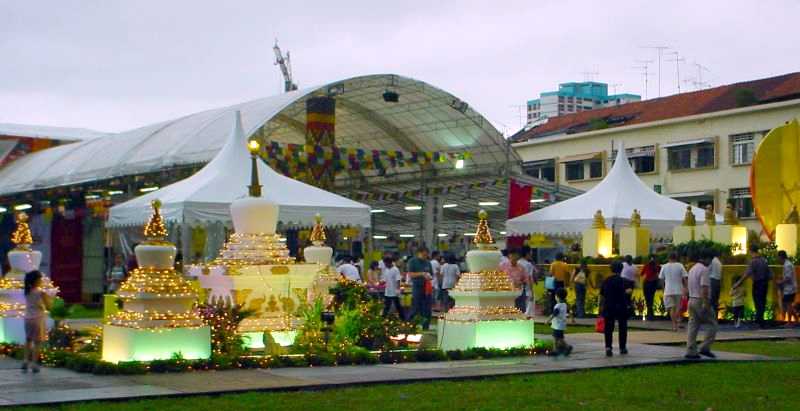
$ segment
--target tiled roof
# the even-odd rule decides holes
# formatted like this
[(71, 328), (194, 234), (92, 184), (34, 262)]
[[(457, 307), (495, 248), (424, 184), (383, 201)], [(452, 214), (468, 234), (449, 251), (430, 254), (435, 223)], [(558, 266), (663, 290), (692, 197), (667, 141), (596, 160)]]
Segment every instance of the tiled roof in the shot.
[(521, 130), (511, 137), (511, 142), (520, 142), (555, 134), (571, 134), (605, 128), (644, 123), (708, 113), (752, 105), (800, 98), (800, 72), (796, 72), (774, 77), (726, 85), (698, 91), (690, 92), (659, 98), (549, 118), (547, 122), (527, 130)]

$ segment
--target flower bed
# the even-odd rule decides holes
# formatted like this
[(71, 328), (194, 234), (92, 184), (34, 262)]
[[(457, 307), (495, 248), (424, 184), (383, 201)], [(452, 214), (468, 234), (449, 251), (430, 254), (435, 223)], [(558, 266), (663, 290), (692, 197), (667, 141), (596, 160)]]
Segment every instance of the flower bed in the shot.
[[(77, 372), (104, 375), (128, 375), (152, 373), (184, 372), (214, 370), (325, 366), (383, 364), (415, 362), (450, 361), (543, 355), (548, 354), (552, 347), (552, 343), (548, 341), (539, 341), (532, 347), (511, 348), (506, 350), (477, 348), (462, 350), (446, 351), (425, 349), (384, 351), (370, 351), (357, 347), (330, 354), (262, 355), (244, 355), (237, 357), (214, 355), (209, 360), (186, 360), (177, 355), (171, 359), (146, 362), (122, 362), (116, 364), (102, 361), (98, 353), (83, 353), (64, 350), (49, 349), (42, 351), (42, 363), (47, 366), (66, 368)], [(22, 346), (10, 344), (0, 344), (0, 354), (18, 359), (22, 358)]]

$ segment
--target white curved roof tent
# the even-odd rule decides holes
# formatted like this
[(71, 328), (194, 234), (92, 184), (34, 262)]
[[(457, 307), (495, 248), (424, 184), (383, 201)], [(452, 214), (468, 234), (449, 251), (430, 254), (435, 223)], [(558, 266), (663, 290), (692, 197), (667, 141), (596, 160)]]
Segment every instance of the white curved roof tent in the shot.
[[(113, 207), (109, 211), (108, 227), (141, 226), (147, 222), (151, 213), (150, 202), (158, 198), (162, 203), (162, 215), (165, 221), (193, 225), (203, 225), (213, 222), (221, 222), (230, 226), (231, 220), (229, 208), (233, 201), (247, 196), (251, 175), (250, 157), (247, 147), (248, 140), (243, 133), (240, 111), (232, 117), (233, 127), (225, 145), (216, 157), (199, 171), (185, 179)], [(368, 206), (279, 174), (259, 158), (257, 162), (260, 183), (263, 187), (262, 196), (279, 206), (279, 221), (286, 225), (308, 226), (312, 224), (317, 213), (323, 215), (327, 225), (348, 225), (370, 227), (370, 210)]]
[[(634, 209), (639, 210), (642, 220), (642, 225), (648, 227), (653, 235), (669, 236), (675, 226), (680, 225), (684, 218), (687, 204), (656, 193), (637, 176), (629, 164), (624, 148), (620, 146), (617, 151), (617, 156), (613, 167), (606, 177), (593, 188), (582, 194), (564, 201), (506, 221), (506, 227), (510, 234), (524, 235), (538, 233), (559, 236), (572, 236), (579, 235), (592, 225), (594, 212), (600, 209), (608, 227), (620, 228), (628, 225)], [(705, 210), (695, 207), (691, 207), (698, 223), (705, 221)], [(721, 216), (717, 215), (717, 220), (722, 221)]]
[[(208, 162), (220, 151), (228, 134), (234, 111), (241, 111), (244, 135), (266, 141), (303, 144), (305, 134), (305, 102), (310, 96), (336, 95), (336, 144), (341, 147), (380, 150), (468, 152), (473, 154), (464, 170), (454, 170), (451, 163), (430, 164), (429, 169), (436, 169), (436, 178), (424, 179), (427, 188), (447, 187), (456, 183), (465, 185), (507, 176), (506, 165), (518, 163), (518, 158), (491, 123), (464, 102), (447, 92), (418, 80), (391, 74), (381, 74), (356, 77), (221, 108), (201, 112), (128, 131), (37, 152), (19, 159), (0, 170), (0, 196), (9, 197), (25, 192), (109, 180), (119, 177), (159, 172)], [(381, 177), (375, 169), (338, 173), (337, 192), (391, 194), (420, 188), (421, 177), (408, 172), (413, 167), (406, 167), (398, 172), (392, 171)], [(474, 224), (479, 200), (495, 200), (501, 202), (495, 211), (489, 210), (495, 219), (494, 226), (499, 228), (506, 200), (506, 187), (486, 187), (479, 190), (451, 192), (443, 200), (463, 199), (457, 208), (447, 210), (437, 228), (444, 232), (463, 232), (466, 224)], [(383, 203), (376, 201), (372, 205), (388, 211), (380, 216), (380, 231), (391, 232), (403, 227), (419, 227), (420, 217), (403, 210), (403, 200)], [(388, 89), (399, 92), (400, 103), (385, 102), (381, 94)]]

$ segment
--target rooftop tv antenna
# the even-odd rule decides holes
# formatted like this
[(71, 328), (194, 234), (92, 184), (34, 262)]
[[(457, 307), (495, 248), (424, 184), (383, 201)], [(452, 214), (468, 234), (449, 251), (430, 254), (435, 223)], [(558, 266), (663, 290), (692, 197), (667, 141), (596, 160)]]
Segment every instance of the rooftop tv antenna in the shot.
[(660, 45), (658, 46), (643, 46), (639, 48), (653, 49), (657, 50), (658, 58), (658, 97), (661, 97), (661, 79), (662, 67), (661, 69), (662, 55), (664, 50), (669, 49), (669, 46)]
[(620, 86), (622, 86), (622, 83), (614, 83), (610, 85), (612, 88), (613, 92), (612, 94), (616, 95), (617, 93), (617, 88)]
[(276, 59), (274, 64), (279, 66), (284, 80), (284, 91), (288, 92), (299, 89), (298, 86), (293, 82), (291, 66), (290, 54), (287, 50), (286, 56), (284, 57), (280, 48), (278, 45), (278, 41), (276, 38), (273, 49)]
[(649, 72), (649, 64), (653, 63), (653, 60), (636, 60), (636, 62), (642, 64), (639, 66), (635, 66), (631, 68), (641, 70), (640, 73), (644, 79), (644, 99), (647, 100), (648, 98), (648, 87), (649, 79), (648, 81), (649, 76), (653, 75), (653, 73)]
[(695, 61), (693, 65), (696, 67), (697, 71), (697, 83), (699, 88), (703, 88), (710, 87), (709, 83), (703, 81), (703, 72), (710, 72), (710, 70), (706, 67)]
[(674, 58), (666, 60), (667, 61), (676, 63), (677, 88), (677, 93), (680, 94), (681, 92), (680, 64), (685, 61), (685, 58), (680, 57), (679, 52), (675, 51), (666, 54), (674, 56)]
[(580, 72), (583, 76), (585, 82), (592, 82), (596, 80), (599, 75), (600, 74), (598, 70), (591, 71), (586, 71)]

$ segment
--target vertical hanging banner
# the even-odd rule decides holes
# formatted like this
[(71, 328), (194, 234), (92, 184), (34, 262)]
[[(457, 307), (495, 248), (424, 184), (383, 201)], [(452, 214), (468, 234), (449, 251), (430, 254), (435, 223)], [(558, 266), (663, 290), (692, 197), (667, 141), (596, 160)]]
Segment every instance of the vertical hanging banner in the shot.
[[(508, 217), (509, 219), (526, 214), (530, 211), (530, 202), (533, 191), (533, 186), (522, 184), (513, 179), (509, 179), (509, 186)], [(507, 237), (507, 247), (519, 247), (523, 245), (525, 237)]]
[(306, 150), (320, 151), (308, 153), (316, 161), (309, 162), (306, 182), (327, 190), (332, 190), (335, 176), (335, 168), (333, 162), (324, 155), (325, 149), (332, 150), (335, 146), (335, 98), (324, 96), (309, 98), (306, 102)]

